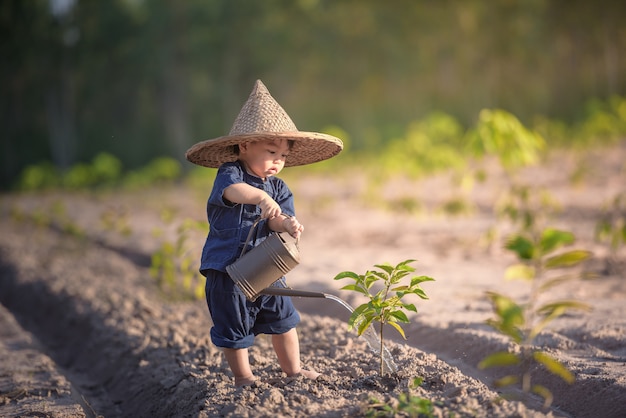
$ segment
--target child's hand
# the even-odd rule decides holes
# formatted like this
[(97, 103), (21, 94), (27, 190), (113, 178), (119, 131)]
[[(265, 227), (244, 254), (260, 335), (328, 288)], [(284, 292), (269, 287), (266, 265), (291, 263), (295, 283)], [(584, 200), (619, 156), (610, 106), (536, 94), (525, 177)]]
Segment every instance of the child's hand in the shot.
[(265, 219), (272, 219), (280, 215), (282, 211), (280, 207), (277, 202), (272, 199), (269, 195), (265, 194), (265, 195), (261, 200), (258, 205), (260, 206), (261, 210), (261, 217)]
[(299, 239), (301, 234), (305, 227), (294, 217), (286, 217), (283, 221), (283, 226), (286, 232), (296, 239)]

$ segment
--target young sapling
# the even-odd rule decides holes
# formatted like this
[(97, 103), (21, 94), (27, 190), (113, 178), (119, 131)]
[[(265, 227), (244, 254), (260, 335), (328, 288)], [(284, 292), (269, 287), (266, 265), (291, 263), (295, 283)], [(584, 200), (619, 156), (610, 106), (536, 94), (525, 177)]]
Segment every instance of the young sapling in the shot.
[[(380, 348), (380, 375), (384, 374), (384, 344), (383, 333), (384, 325), (388, 324), (398, 331), (402, 337), (406, 339), (405, 332), (399, 323), (411, 323), (405, 311), (417, 312), (415, 305), (411, 303), (406, 303), (402, 301), (405, 295), (413, 294), (423, 299), (429, 298), (421, 287), (421, 283), (434, 280), (433, 278), (425, 276), (412, 277), (408, 285), (400, 283), (403, 279), (416, 270), (410, 264), (416, 260), (409, 259), (401, 262), (395, 266), (387, 263), (375, 265), (378, 270), (369, 270), (364, 274), (360, 275), (350, 271), (345, 271), (335, 276), (334, 280), (351, 279), (355, 282), (342, 287), (343, 290), (350, 290), (360, 293), (368, 298), (368, 302), (362, 304), (355, 309), (348, 321), (349, 329), (356, 329), (358, 336), (362, 335), (373, 322), (379, 322)], [(380, 288), (377, 292), (373, 288), (375, 284), (380, 284)]]
[[(563, 364), (536, 345), (536, 337), (554, 320), (572, 310), (588, 311), (590, 306), (577, 300), (559, 300), (543, 301), (543, 296), (554, 293), (553, 288), (564, 282), (588, 277), (584, 274), (566, 273), (565, 270), (578, 265), (590, 257), (591, 253), (584, 250), (567, 250), (563, 252), (556, 251), (574, 242), (574, 235), (569, 232), (547, 228), (535, 235), (524, 233), (514, 235), (505, 246), (517, 255), (519, 262), (509, 267), (505, 274), (507, 279), (517, 279), (526, 281), (530, 288), (526, 300), (517, 302), (511, 298), (495, 292), (488, 292), (487, 295), (492, 305), (495, 317), (486, 321), (490, 326), (510, 339), (517, 349), (512, 351), (501, 351), (490, 354), (477, 365), (482, 369), (497, 366), (519, 366), (519, 372), (506, 375), (494, 383), (499, 387), (519, 385), (524, 393), (533, 393), (544, 398), (544, 405), (549, 408), (553, 397), (551, 391), (543, 385), (532, 383), (531, 378), (532, 365), (542, 365), (552, 374), (569, 383), (574, 382), (574, 376)], [(553, 271), (555, 275), (547, 275)]]

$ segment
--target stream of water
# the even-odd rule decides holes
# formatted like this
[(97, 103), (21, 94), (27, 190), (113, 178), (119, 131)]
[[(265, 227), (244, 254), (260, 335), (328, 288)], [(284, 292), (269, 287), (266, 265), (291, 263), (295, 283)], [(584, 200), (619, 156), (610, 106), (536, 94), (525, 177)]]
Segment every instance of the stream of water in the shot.
[[(361, 336), (365, 339), (368, 345), (373, 352), (378, 355), (380, 354), (380, 347), (381, 342), (373, 327), (369, 326)], [(395, 373), (399, 370), (395, 363), (391, 354), (386, 347), (383, 346), (383, 372)], [(347, 309), (352, 313), (354, 310), (347, 302), (336, 296), (324, 293), (324, 298), (336, 301)]]

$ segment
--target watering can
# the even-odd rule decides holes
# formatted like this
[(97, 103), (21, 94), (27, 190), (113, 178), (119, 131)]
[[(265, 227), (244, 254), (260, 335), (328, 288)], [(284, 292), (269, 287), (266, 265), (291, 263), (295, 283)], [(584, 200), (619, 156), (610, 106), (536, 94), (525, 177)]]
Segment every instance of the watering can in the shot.
[(227, 272), (231, 278), (249, 300), (254, 301), (262, 294), (286, 296), (314, 297), (325, 298), (325, 294), (321, 293), (295, 290), (289, 288), (269, 287), (275, 282), (297, 266), (300, 262), (300, 254), (298, 244), (298, 240), (285, 233), (273, 232), (260, 244), (249, 251), (246, 251), (255, 230), (261, 219), (259, 216), (251, 228), (240, 256), (235, 262), (226, 267)]

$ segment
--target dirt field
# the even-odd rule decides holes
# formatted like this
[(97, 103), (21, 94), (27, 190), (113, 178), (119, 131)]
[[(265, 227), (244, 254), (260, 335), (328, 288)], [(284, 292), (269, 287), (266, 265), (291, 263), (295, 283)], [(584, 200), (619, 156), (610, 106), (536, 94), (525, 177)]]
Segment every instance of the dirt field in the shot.
[[(581, 157), (563, 153), (523, 173), (524, 178), (547, 187), (564, 208), (551, 225), (571, 231), (578, 237), (575, 247), (591, 250), (595, 257), (583, 267), (599, 275), (594, 281), (575, 282), (554, 289), (551, 298), (571, 298), (591, 304), (593, 312), (566, 314), (540, 335), (537, 342), (574, 372), (577, 381), (569, 386), (541, 368), (532, 377), (554, 392), (553, 407), (543, 410), (540, 399), (497, 401), (498, 391), (491, 383), (502, 371), (477, 369), (478, 362), (488, 354), (507, 347), (508, 342), (484, 323), (493, 314), (484, 292), (491, 290), (517, 298), (525, 297), (527, 284), (503, 280), (505, 268), (516, 260), (509, 252), (485, 244), (485, 231), (496, 223), (491, 209), (502, 185), (496, 170), (467, 196), (475, 210), (462, 216), (445, 216), (436, 209), (455, 194), (446, 176), (415, 182), (395, 182), (387, 188), (388, 200), (408, 194), (424, 204), (421, 213), (411, 214), (373, 207), (360, 200), (364, 184), (318, 178), (298, 178), (296, 167), (286, 177), (297, 198), (298, 217), (306, 228), (300, 244), (303, 262), (287, 276), (292, 288), (324, 292), (339, 296), (354, 306), (363, 301), (340, 289), (345, 283), (331, 280), (344, 269), (362, 273), (380, 263), (417, 259), (416, 270), (437, 280), (423, 285), (431, 300), (414, 300), (419, 310), (406, 328), (408, 341), (389, 331), (387, 345), (400, 371), (380, 378), (377, 358), (364, 340), (347, 330), (348, 310), (330, 299), (293, 298), (303, 318), (299, 330), (303, 363), (324, 373), (319, 380), (289, 379), (280, 373), (269, 339), (261, 335), (251, 350), (251, 361), (259, 382), (250, 388), (236, 388), (221, 352), (209, 342), (210, 319), (204, 301), (176, 302), (164, 298), (149, 273), (151, 255), (166, 237), (176, 238), (176, 222), (165, 225), (160, 215), (164, 208), (174, 209), (175, 219), (203, 219), (206, 194), (185, 187), (132, 193), (5, 195), (0, 198), (0, 416), (90, 417), (225, 416), (312, 416), (331, 417), (364, 416), (372, 399), (396, 405), (403, 392), (432, 401), (433, 416), (478, 417), (626, 417), (626, 256), (622, 250), (619, 267), (611, 273), (606, 269), (607, 247), (593, 240), (593, 232), (603, 204), (626, 189), (626, 144), (608, 150), (593, 152)], [(102, 215), (111, 210), (132, 227), (130, 236), (102, 227)], [(199, 254), (203, 237), (190, 235), (191, 251)], [(85, 235), (72, 234), (67, 225), (79, 226)], [(570, 178), (583, 167), (585, 174), (579, 182)], [(35, 213), (46, 213), (53, 223), (38, 220)], [(415, 377), (423, 378), (421, 386), (411, 386)], [(163, 229), (163, 235), (155, 236), (155, 228)]]

